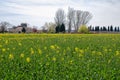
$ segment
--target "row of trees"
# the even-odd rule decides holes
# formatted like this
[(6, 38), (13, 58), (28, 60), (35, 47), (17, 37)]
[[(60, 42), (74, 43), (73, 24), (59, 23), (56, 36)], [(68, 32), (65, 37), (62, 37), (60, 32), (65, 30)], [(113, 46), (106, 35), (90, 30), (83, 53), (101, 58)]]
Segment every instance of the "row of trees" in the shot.
[(117, 27), (113, 27), (112, 25), (110, 26), (105, 27), (107, 26), (99, 27), (101, 26), (94, 26), (96, 27), (92, 26), (88, 27), (89, 31), (105, 31), (114, 32), (112, 31), (117, 32), (119, 32), (120, 30), (119, 26)]
[[(57, 10), (54, 18), (55, 22), (53, 23), (46, 23), (43, 28), (43, 31), (46, 31), (47, 29), (47, 32), (53, 33), (57, 32), (55, 33), (63, 32), (63, 34), (66, 30), (64, 29), (68, 29), (69, 34), (73, 29), (75, 32), (78, 32), (79, 27), (83, 25), (85, 25), (91, 20), (92, 16), (93, 15), (89, 12), (87, 11), (75, 10), (74, 8), (70, 8), (69, 6), (68, 11), (67, 15), (63, 9), (59, 9)], [(7, 22), (1, 22), (0, 25), (0, 32), (2, 32), (2, 33), (8, 30), (7, 29), (7, 28), (10, 24)], [(25, 32), (26, 32), (25, 28), (23, 28), (22, 31)], [(22, 24), (22, 26), (27, 26), (24, 24)]]
[(73, 28), (75, 31), (76, 32), (78, 32), (79, 27), (83, 25), (87, 25), (87, 24), (92, 18), (92, 14), (91, 13), (87, 11), (75, 10), (73, 9), (75, 8), (70, 8), (69, 6), (68, 11), (67, 17), (68, 23), (68, 32), (70, 33)]
[[(84, 25), (88, 25), (87, 24), (92, 18), (92, 14), (90, 12), (86, 11), (76, 10), (74, 8), (70, 8), (69, 6), (68, 11), (68, 12), (66, 15), (65, 12), (63, 9), (59, 9), (57, 10), (54, 18), (55, 22), (56, 23), (46, 23), (43, 28), (44, 30), (46, 28), (48, 32), (54, 32), (58, 33), (59, 32), (65, 32), (65, 29), (68, 29), (68, 33), (71, 33), (72, 29), (73, 30), (76, 32), (78, 32), (80, 26)], [(62, 29), (64, 30), (61, 31), (61, 29), (62, 25), (64, 27)]]

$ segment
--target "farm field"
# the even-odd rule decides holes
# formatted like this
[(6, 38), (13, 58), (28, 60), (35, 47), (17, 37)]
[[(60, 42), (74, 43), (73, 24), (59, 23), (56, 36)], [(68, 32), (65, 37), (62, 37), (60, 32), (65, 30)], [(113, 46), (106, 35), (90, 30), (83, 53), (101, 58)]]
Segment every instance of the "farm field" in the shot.
[(67, 34), (0, 34), (0, 79), (3, 80), (120, 80), (120, 34), (71, 34), (73, 35)]

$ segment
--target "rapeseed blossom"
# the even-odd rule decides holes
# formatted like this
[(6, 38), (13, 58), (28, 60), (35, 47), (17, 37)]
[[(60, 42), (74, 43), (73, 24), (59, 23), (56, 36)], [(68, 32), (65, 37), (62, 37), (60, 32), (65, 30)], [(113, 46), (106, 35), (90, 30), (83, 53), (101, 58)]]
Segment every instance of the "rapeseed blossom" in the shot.
[(22, 59), (24, 57), (24, 53), (21, 53), (20, 56)]
[(32, 47), (31, 50), (31, 54), (34, 54), (34, 51)]
[(3, 47), (2, 52), (5, 52), (7, 50), (4, 48)]
[(75, 47), (75, 51), (78, 52), (79, 52), (79, 48), (77, 47)]
[(13, 54), (9, 54), (9, 59), (13, 59), (14, 58)]
[(28, 63), (32, 60), (28, 57), (27, 56), (26, 60)]
[(80, 49), (80, 51), (79, 49), (80, 53), (84, 53), (84, 50)]
[(71, 60), (70, 59), (69, 64), (73, 64), (73, 60)]
[(55, 63), (56, 59), (54, 56), (52, 59)]
[(52, 45), (49, 47), (54, 50), (56, 48), (54, 47), (56, 46)]
[(17, 45), (22, 46), (22, 44), (20, 43)]
[(116, 51), (116, 56), (118, 56), (120, 54), (119, 51)]
[(38, 49), (38, 53), (41, 54), (42, 54), (42, 50), (40, 49)]

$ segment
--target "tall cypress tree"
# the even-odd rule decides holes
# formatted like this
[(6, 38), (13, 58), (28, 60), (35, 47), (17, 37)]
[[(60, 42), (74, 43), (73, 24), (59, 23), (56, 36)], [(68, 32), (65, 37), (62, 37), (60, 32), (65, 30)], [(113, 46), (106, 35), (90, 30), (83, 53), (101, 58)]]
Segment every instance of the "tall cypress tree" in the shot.
[(117, 27), (115, 27), (114, 31), (116, 32), (117, 31)]
[(23, 33), (27, 32), (26, 31), (25, 27), (23, 27), (22, 30)]
[(55, 29), (57, 34), (58, 32), (59, 34), (59, 25), (57, 25)]
[(108, 31), (110, 31), (110, 27), (108, 25)]
[(110, 31), (113, 31), (113, 26), (111, 24)]
[(65, 30), (65, 25), (63, 23), (60, 27), (60, 32), (63, 32), (64, 34)]
[(119, 32), (119, 26), (117, 31)]

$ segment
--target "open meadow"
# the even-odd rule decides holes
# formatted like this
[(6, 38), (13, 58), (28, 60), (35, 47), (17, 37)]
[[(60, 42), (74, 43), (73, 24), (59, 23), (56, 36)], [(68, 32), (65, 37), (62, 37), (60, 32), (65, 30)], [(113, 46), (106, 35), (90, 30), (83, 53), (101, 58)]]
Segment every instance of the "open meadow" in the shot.
[(0, 79), (9, 80), (120, 80), (120, 34), (69, 34), (0, 34)]

